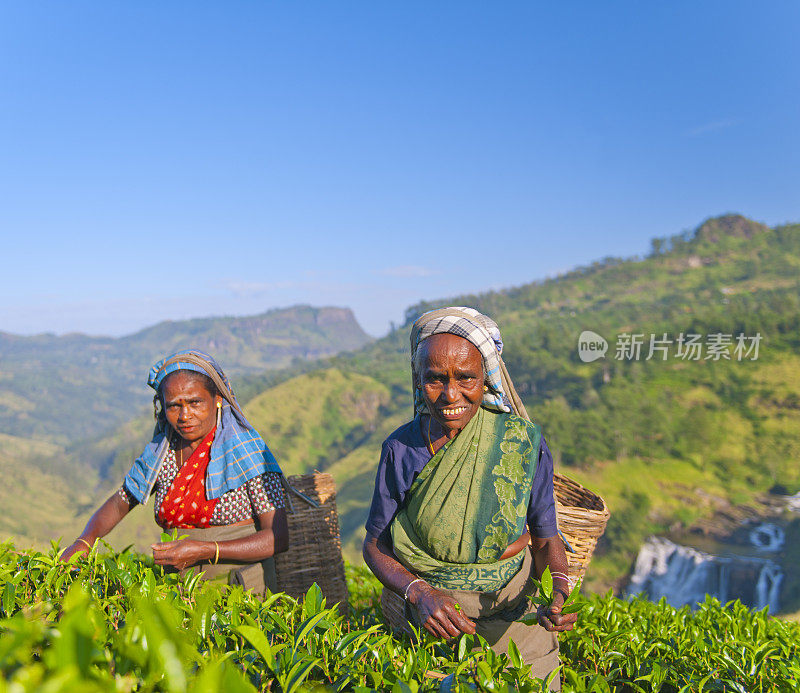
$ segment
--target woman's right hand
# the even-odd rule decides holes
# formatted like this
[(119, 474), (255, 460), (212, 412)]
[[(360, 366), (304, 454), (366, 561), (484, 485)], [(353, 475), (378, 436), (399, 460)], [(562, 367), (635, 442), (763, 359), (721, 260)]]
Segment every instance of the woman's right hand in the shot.
[(60, 556), (60, 560), (64, 562), (68, 561), (71, 557), (77, 553), (81, 553), (88, 554), (90, 550), (89, 545), (84, 541), (77, 539), (69, 546), (64, 550)]
[(409, 589), (408, 598), (410, 602), (417, 610), (423, 627), (434, 636), (449, 639), (456, 637), (462, 634), (476, 634), (475, 622), (464, 616), (456, 600), (444, 593), (421, 581), (413, 584)]

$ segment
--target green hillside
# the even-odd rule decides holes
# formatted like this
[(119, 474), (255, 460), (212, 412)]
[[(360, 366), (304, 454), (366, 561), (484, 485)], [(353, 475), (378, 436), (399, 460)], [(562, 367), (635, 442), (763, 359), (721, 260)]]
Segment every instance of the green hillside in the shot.
[[(800, 385), (800, 224), (770, 228), (734, 215), (709, 220), (692, 232), (653, 241), (653, 251), (647, 258), (608, 258), (553, 279), (498, 292), (444, 299), (409, 308), (409, 321), (425, 309), (445, 304), (471, 305), (493, 316), (501, 326), (506, 344), (505, 356), (511, 375), (533, 418), (541, 423), (559, 469), (602, 494), (612, 507), (612, 519), (589, 576), (593, 588), (609, 587), (626, 574), (643, 538), (650, 532), (685, 526), (729, 503), (744, 504), (773, 489), (800, 490)], [(411, 416), (408, 358), (408, 324), (355, 352), (315, 362), (295, 363), (292, 369), (245, 378), (238, 388), (248, 413), (288, 472), (325, 469), (335, 476), (345, 553), (357, 560), (382, 439)], [(92, 444), (73, 447), (66, 458), (91, 464), (104, 478), (98, 498), (115, 485), (142, 444), (150, 422), (144, 419)], [(679, 334), (701, 334), (703, 345), (712, 334), (761, 336), (758, 358), (726, 359), (681, 359), (674, 354)], [(594, 331), (609, 341), (606, 357), (588, 364), (579, 360), (578, 337), (585, 329)], [(616, 359), (618, 334), (644, 334), (641, 359)], [(660, 338), (672, 339), (667, 359), (646, 359), (651, 333)], [(141, 513), (143, 526), (151, 519)]]
[(360, 327), (349, 309), (299, 306), (241, 318), (225, 317), (163, 322), (134, 334), (116, 339), (75, 334), (61, 336), (41, 335), (26, 337), (0, 332), (0, 418), (4, 434), (65, 444), (105, 434), (129, 419), (152, 399), (144, 385), (150, 367), (155, 361), (178, 349), (196, 347), (213, 354), (232, 376), (261, 373), (267, 369), (282, 368), (299, 359), (316, 359), (363, 346), (371, 340)]
[[(66, 519), (68, 523), (78, 509), (94, 500), (91, 490), (97, 479), (97, 474), (89, 468), (61, 467), (51, 472), (42, 471), (41, 460), (51, 461), (63, 458), (64, 452), (62, 447), (49, 443), (0, 434), (0, 474), (4, 482), (0, 485), (0, 506), (4, 510), (0, 516), (0, 536), (17, 538), (21, 545), (40, 547), (48, 546), (50, 538), (59, 536), (58, 521)], [(64, 476), (78, 472), (83, 478), (82, 490), (78, 484), (64, 483)], [(68, 528), (72, 533), (72, 524)]]
[[(707, 222), (693, 233), (655, 241), (651, 257), (629, 260), (607, 259), (555, 279), (500, 292), (447, 299), (409, 308), (409, 320), (427, 308), (448, 303), (472, 305), (495, 317), (503, 330), (508, 368), (530, 412), (542, 425), (560, 469), (606, 496), (615, 514), (592, 572), (596, 586), (607, 585), (626, 573), (642, 538), (649, 532), (688, 524), (726, 502), (743, 503), (777, 485), (793, 491), (800, 487), (800, 405), (798, 345), (800, 338), (800, 225), (769, 229), (740, 217), (725, 217)], [(338, 478), (343, 536), (350, 556), (356, 558), (381, 439), (411, 415), (406, 326), (354, 354), (330, 360), (329, 367), (365, 375), (392, 392), (377, 430), (343, 456), (337, 447), (321, 464)], [(625, 332), (677, 336), (681, 333), (762, 335), (758, 360), (682, 360), (670, 354), (667, 360), (616, 360), (615, 336)], [(609, 344), (607, 358), (583, 364), (577, 353), (578, 335), (587, 328), (607, 337)], [(293, 465), (298, 442), (286, 434), (270, 437), (270, 443), (286, 464)], [(287, 392), (312, 378), (323, 390), (326, 374), (320, 370), (280, 384)], [(292, 407), (293, 418), (303, 421), (305, 411)]]

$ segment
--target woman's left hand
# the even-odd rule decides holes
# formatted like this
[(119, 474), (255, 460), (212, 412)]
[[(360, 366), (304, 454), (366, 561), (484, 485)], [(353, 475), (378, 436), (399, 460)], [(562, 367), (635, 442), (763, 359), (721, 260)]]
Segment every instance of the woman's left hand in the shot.
[(162, 542), (151, 545), (155, 565), (172, 566), (180, 570), (213, 557), (214, 553), (214, 548), (212, 543), (209, 556), (208, 542), (203, 542), (191, 540), (177, 540), (179, 541)]
[(565, 614), (560, 613), (563, 605), (564, 599), (563, 595), (558, 591), (554, 591), (554, 596), (553, 603), (549, 606), (538, 606), (537, 618), (540, 625), (547, 630), (553, 632), (564, 632), (572, 629), (577, 620), (577, 613)]

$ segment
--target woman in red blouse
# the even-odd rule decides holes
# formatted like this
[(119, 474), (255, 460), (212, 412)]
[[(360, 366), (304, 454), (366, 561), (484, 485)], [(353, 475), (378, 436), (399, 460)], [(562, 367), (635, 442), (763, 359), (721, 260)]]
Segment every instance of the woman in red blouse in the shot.
[(247, 422), (220, 367), (207, 355), (195, 350), (178, 353), (152, 367), (149, 383), (156, 391), (157, 422), (152, 441), (136, 461), (120, 489), (105, 502), (92, 517), (81, 534), (63, 554), (64, 561), (77, 552), (87, 552), (98, 538), (105, 536), (135, 506), (155, 494), (155, 520), (164, 530), (178, 529), (184, 540), (152, 544), (154, 563), (180, 570), (199, 565), (206, 579), (228, 575), (230, 580), (261, 591), (264, 585), (275, 588), (271, 556), (289, 548), (281, 470), (257, 432)]

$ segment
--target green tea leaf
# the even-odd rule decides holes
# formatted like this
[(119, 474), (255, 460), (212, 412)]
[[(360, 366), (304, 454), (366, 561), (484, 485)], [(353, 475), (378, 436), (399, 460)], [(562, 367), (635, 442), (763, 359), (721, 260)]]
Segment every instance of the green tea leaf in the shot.
[(293, 665), (284, 681), (282, 686), (285, 693), (293, 693), (299, 690), (308, 675), (320, 660), (319, 658), (306, 658)]
[(235, 629), (237, 633), (246, 638), (259, 654), (267, 666), (273, 673), (277, 673), (275, 658), (278, 653), (286, 645), (271, 646), (265, 634), (257, 628), (251, 626), (243, 625)]
[(548, 600), (548, 604), (552, 603), (553, 589), (553, 578), (549, 566), (546, 566), (540, 578), (541, 588), (541, 595), (544, 599)]
[(574, 602), (565, 606), (562, 606), (561, 611), (562, 614), (569, 614), (576, 613), (580, 612), (582, 608), (582, 604), (579, 602)]
[(314, 615), (302, 624), (295, 637), (295, 642), (299, 643), (304, 641), (313, 628), (328, 614), (325, 610)]
[(564, 603), (569, 604), (576, 600), (579, 596), (582, 582), (582, 580), (578, 579), (575, 584)]
[(514, 667), (519, 668), (523, 663), (521, 654), (517, 646), (513, 640), (509, 640), (508, 647), (508, 656), (510, 660)]

